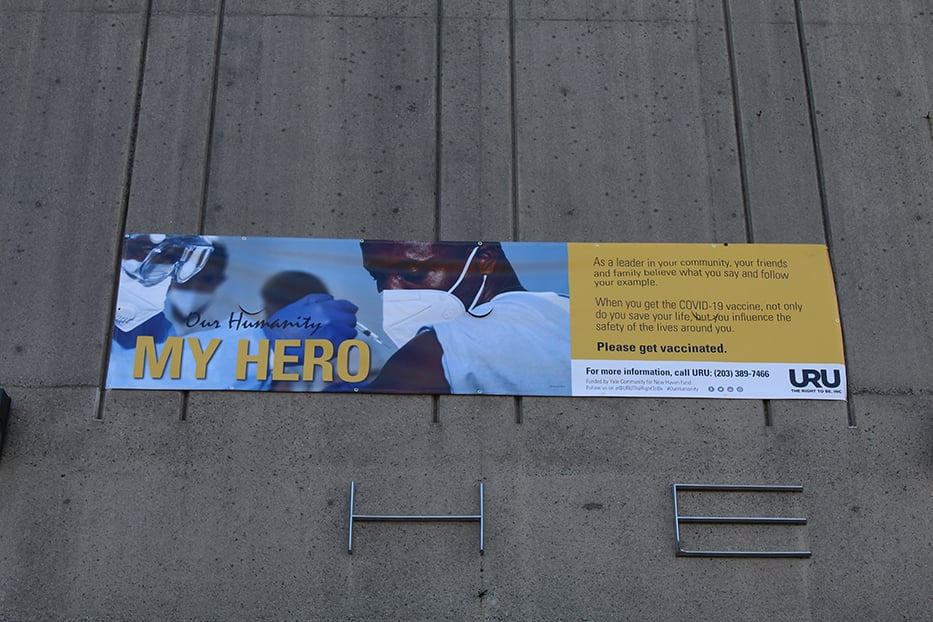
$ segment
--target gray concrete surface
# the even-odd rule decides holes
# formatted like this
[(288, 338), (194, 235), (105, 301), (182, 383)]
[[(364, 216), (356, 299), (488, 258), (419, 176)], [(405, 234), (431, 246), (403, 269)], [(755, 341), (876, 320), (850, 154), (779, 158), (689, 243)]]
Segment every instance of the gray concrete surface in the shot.
[[(0, 620), (272, 619), (358, 620), (822, 620), (927, 619), (933, 606), (933, 539), (929, 527), (933, 466), (930, 209), (933, 193), (933, 6), (926, 0), (462, 1), (22, 0), (0, 0), (0, 283), (0, 384), (14, 401), (0, 469)], [(586, 241), (827, 242), (833, 257), (848, 357), (850, 404), (816, 402), (186, 393), (102, 390), (119, 241), (125, 229), (246, 235)], [(752, 497), (750, 510), (803, 513), (810, 523), (778, 534), (691, 530), (689, 538), (809, 547), (811, 559), (686, 559), (673, 555), (673, 482), (802, 484), (805, 492), (788, 502)], [(475, 512), (478, 482), (486, 484), (486, 553), (478, 555), (476, 525), (359, 524), (352, 557), (346, 551), (349, 481), (358, 482), (358, 512)], [(704, 501), (735, 508), (734, 498)]]
[(127, 217), (125, 227), (126, 231), (198, 231), (203, 225), (203, 207), (211, 130), (212, 106), (219, 3), (215, 0), (196, 2), (169, 2), (162, 0), (153, 3), (149, 22), (139, 104), (139, 113)]

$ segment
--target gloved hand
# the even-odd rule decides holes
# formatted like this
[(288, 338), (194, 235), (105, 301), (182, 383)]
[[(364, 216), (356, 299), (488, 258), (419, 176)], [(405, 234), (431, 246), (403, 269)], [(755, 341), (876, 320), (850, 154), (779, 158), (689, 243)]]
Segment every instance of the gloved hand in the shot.
[(171, 279), (166, 279), (161, 282), (147, 287), (133, 278), (121, 267), (115, 318), (115, 327), (122, 331), (130, 332), (163, 311), (167, 291), (171, 283)]
[(263, 331), (269, 340), (284, 339), (327, 339), (337, 348), (342, 341), (353, 338), (356, 334), (356, 312), (359, 308), (347, 300), (335, 300), (332, 295), (319, 293), (308, 295), (280, 310), (266, 320)]

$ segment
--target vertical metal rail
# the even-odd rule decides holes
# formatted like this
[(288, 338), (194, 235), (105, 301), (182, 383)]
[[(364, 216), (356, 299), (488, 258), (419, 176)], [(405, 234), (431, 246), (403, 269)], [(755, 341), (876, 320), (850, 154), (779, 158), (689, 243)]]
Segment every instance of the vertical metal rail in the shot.
[(351, 480), (349, 508), (349, 520), (348, 553), (352, 555), (354, 510), (355, 494), (355, 482)]
[(353, 554), (353, 531), (354, 523), (360, 521), (405, 522), (479, 522), (479, 549), (480, 555), (484, 555), (484, 530), (485, 526), (484, 511), (484, 485), (480, 481), (479, 488), (479, 513), (470, 515), (393, 515), (359, 514), (355, 513), (355, 481), (351, 481), (350, 489), (348, 539), (348, 554)]
[(481, 481), (479, 484), (479, 547), (480, 555), (483, 555), (484, 551), (484, 485)]
[(675, 538), (675, 552), (677, 556), (712, 557), (774, 557), (811, 558), (811, 552), (790, 550), (785, 551), (723, 550), (692, 550), (683, 548), (680, 527), (681, 523), (734, 524), (806, 525), (807, 521), (806, 517), (739, 516), (717, 516), (681, 515), (679, 509), (678, 492), (682, 490), (734, 492), (785, 492), (798, 493), (803, 492), (803, 487), (796, 485), (716, 485), (694, 484), (673, 484), (673, 499)]

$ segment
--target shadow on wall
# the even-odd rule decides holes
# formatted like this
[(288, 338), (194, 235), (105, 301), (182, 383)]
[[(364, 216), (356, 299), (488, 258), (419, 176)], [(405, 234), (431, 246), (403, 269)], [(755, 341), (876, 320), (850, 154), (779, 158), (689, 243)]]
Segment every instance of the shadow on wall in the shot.
[(11, 400), (7, 393), (0, 388), (0, 459), (2, 459), (3, 449), (5, 442), (11, 407)]

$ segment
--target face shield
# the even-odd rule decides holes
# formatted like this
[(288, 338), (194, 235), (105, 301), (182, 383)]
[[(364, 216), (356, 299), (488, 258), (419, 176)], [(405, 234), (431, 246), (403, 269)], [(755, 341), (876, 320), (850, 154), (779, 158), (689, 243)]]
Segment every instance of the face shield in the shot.
[(171, 278), (177, 283), (185, 283), (198, 273), (206, 264), (213, 250), (211, 242), (203, 236), (173, 236), (138, 234), (132, 234), (125, 237), (124, 243), (122, 267), (127, 274), (145, 287), (149, 287)]

